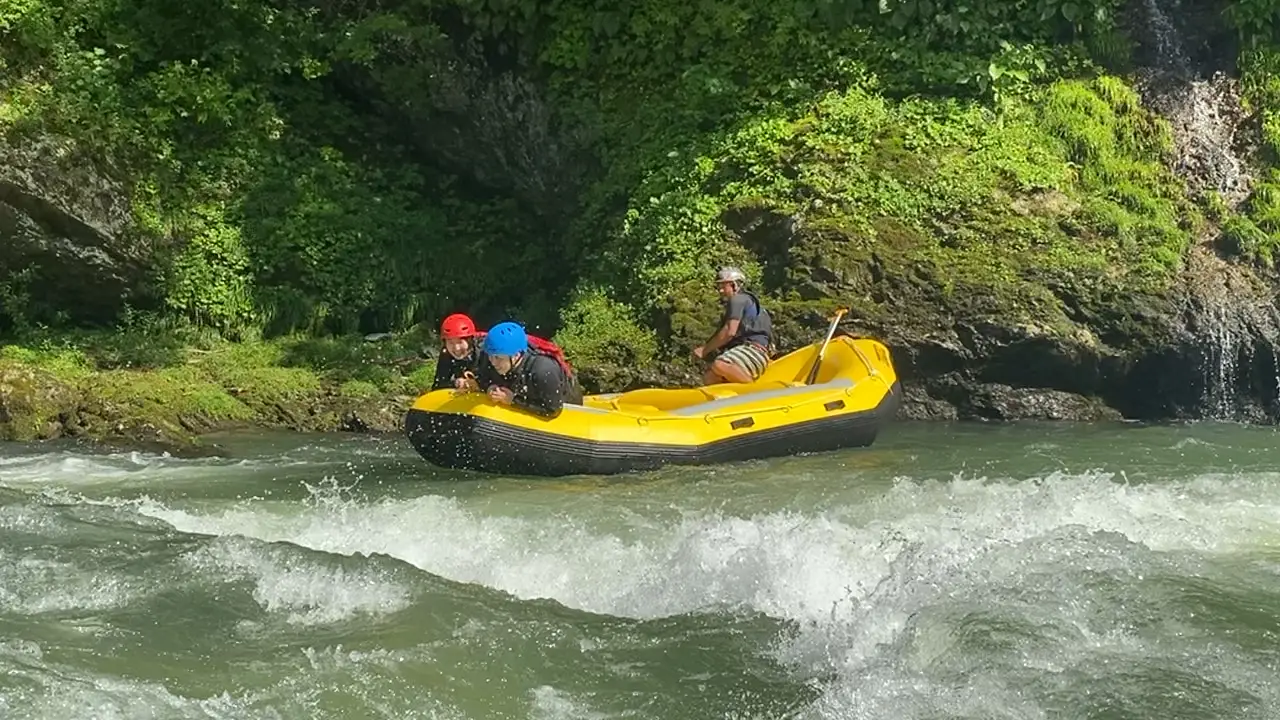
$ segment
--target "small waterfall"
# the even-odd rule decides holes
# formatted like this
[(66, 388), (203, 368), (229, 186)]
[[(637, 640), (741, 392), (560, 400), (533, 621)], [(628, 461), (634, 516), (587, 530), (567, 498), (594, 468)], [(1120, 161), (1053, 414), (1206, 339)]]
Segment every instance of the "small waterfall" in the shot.
[(1180, 0), (1143, 0), (1149, 35), (1154, 51), (1154, 65), (1140, 72), (1137, 85), (1145, 104), (1171, 123), (1177, 157), (1173, 169), (1187, 179), (1190, 189), (1197, 194), (1210, 190), (1218, 192), (1230, 207), (1237, 207), (1250, 193), (1252, 178), (1242, 156), (1240, 131), (1245, 123), (1237, 81), (1221, 72), (1207, 74), (1196, 66), (1187, 50), (1182, 34), (1170, 17), (1177, 15), (1177, 7), (1166, 12), (1165, 3), (1177, 4)]
[(1180, 84), (1179, 92), (1152, 93), (1147, 105), (1171, 122), (1178, 157), (1173, 169), (1186, 178), (1191, 191), (1197, 194), (1215, 190), (1230, 208), (1235, 208), (1249, 196), (1252, 179), (1246, 166), (1235, 149), (1241, 108), (1236, 80), (1216, 71), (1210, 78), (1186, 80)]
[[(1170, 122), (1176, 151), (1171, 168), (1185, 179), (1192, 195), (1216, 191), (1230, 208), (1237, 208), (1251, 192), (1252, 176), (1244, 159), (1248, 154), (1247, 120), (1241, 102), (1237, 80), (1221, 72), (1206, 72), (1206, 63), (1193, 57), (1177, 21), (1194, 26), (1180, 0), (1141, 0), (1150, 64), (1140, 72), (1136, 85), (1145, 105)], [(1188, 345), (1199, 350), (1203, 388), (1199, 401), (1202, 417), (1221, 420), (1258, 419), (1274, 414), (1279, 408), (1264, 409), (1255, 402), (1263, 397), (1276, 400), (1280, 351), (1280, 321), (1271, 292), (1251, 281), (1250, 273), (1221, 261), (1205, 248), (1197, 247), (1187, 256), (1185, 325)], [(1264, 379), (1254, 371), (1269, 361), (1271, 368)], [(1261, 356), (1269, 344), (1269, 360)]]
[(1280, 316), (1270, 291), (1247, 269), (1223, 261), (1207, 247), (1197, 246), (1188, 253), (1186, 273), (1186, 303), (1183, 314), (1186, 333), (1184, 340), (1200, 357), (1202, 386), (1199, 401), (1203, 418), (1220, 420), (1264, 421), (1274, 416), (1279, 408), (1265, 406), (1263, 400), (1275, 400), (1280, 387)]
[(1155, 55), (1157, 66), (1167, 70), (1176, 70), (1189, 75), (1191, 71), (1191, 62), (1186, 52), (1179, 32), (1161, 6), (1159, 0), (1144, 0), (1144, 8), (1147, 14), (1149, 28), (1156, 47)]

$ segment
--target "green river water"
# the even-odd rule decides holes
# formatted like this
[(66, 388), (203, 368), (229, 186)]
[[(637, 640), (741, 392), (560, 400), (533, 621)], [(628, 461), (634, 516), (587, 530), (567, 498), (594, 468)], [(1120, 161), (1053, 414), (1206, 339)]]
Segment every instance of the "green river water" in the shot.
[(960, 425), (899, 423), (870, 449), (610, 478), (510, 479), (432, 471), (398, 438), (264, 435), (225, 437), (234, 459), (181, 460), (146, 454), (93, 455), (64, 446), (0, 446), (0, 719), (226, 718), (635, 718), (707, 720), (759, 718), (1219, 720), (1280, 717), (1280, 452), (1275, 429), (1229, 425)]

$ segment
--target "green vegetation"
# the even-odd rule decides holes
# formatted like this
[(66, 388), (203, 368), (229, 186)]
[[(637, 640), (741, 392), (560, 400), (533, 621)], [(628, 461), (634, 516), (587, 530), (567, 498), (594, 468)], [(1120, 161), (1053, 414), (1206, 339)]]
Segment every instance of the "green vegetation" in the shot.
[(1241, 46), (1237, 63), (1246, 107), (1257, 116), (1260, 129), (1260, 168), (1251, 194), (1239, 212), (1225, 212), (1211, 199), (1209, 209), (1221, 218), (1224, 244), (1227, 248), (1268, 268), (1274, 268), (1280, 248), (1280, 26), (1274, 21), (1280, 11), (1280, 4), (1274, 0), (1242, 0), (1224, 5), (1223, 15), (1235, 31)]
[(1262, 262), (1269, 267), (1274, 267), (1280, 247), (1280, 37), (1274, 43), (1250, 48), (1241, 54), (1242, 80), (1247, 100), (1259, 116), (1264, 157), (1264, 165), (1242, 214), (1231, 218), (1227, 227), (1227, 239), (1243, 253)]
[[(915, 99), (892, 103), (860, 86), (827, 94), (811, 106), (759, 117), (727, 134), (705, 154), (690, 161), (690, 171), (643, 187), (648, 208), (635, 207), (615, 249), (622, 267), (642, 268), (639, 274), (653, 303), (702, 269), (689, 260), (710, 253), (733, 259), (730, 247), (717, 247), (715, 228), (726, 213), (753, 209), (806, 218), (813, 232), (790, 251), (789, 265), (807, 271), (821, 265), (844, 272), (843, 287), (870, 286), (850, 279), (875, 256), (891, 264), (927, 264), (946, 294), (988, 295), (1001, 302), (1000, 311), (1043, 316), (1058, 303), (1043, 282), (1051, 274), (1068, 283), (1093, 278), (1138, 289), (1163, 288), (1190, 238), (1188, 219), (1195, 217), (1182, 188), (1159, 161), (1170, 145), (1167, 129), (1141, 110), (1135, 92), (1113, 77), (1062, 81), (1047, 86), (1036, 100), (1003, 99), (996, 109), (954, 100)], [(693, 253), (652, 252), (664, 243), (696, 248)]]
[[(194, 433), (225, 426), (248, 423), (307, 429), (331, 429), (341, 425), (344, 412), (374, 415), (393, 397), (401, 403), (429, 388), (434, 372), (434, 358), (424, 362), (418, 354), (427, 339), (411, 333), (377, 343), (355, 338), (311, 338), (294, 335), (267, 340), (229, 342), (213, 332), (141, 325), (115, 331), (36, 333), (26, 336), (23, 345), (0, 345), (0, 386), (9, 390), (0, 401), (0, 411), (17, 415), (20, 422), (0, 423), (0, 439), (26, 440), (55, 434), (111, 434), (117, 424), (133, 427), (149, 423), (165, 442), (184, 443)], [(17, 405), (26, 413), (5, 409)]]
[[(416, 352), (444, 313), (465, 308), (484, 324), (515, 315), (559, 341), (578, 366), (646, 364), (678, 356), (709, 331), (707, 274), (718, 262), (739, 262), (775, 298), (784, 335), (798, 342), (803, 317), (838, 300), (865, 318), (936, 325), (938, 308), (1065, 330), (1065, 298), (1084, 306), (1128, 292), (1161, 293), (1191, 242), (1213, 221), (1244, 255), (1270, 265), (1280, 237), (1280, 48), (1277, 0), (1219, 2), (1240, 41), (1245, 93), (1262, 118), (1270, 167), (1240, 214), (1187, 199), (1184, 182), (1167, 169), (1172, 147), (1168, 125), (1144, 110), (1128, 81), (1134, 35), (1122, 26), (1120, 0), (716, 0), (704, 3), (640, 0), (625, 3), (443, 0), (365, 4), (245, 2), (177, 5), (150, 0), (29, 0), (0, 8), (0, 156), (46, 152), (53, 137), (70, 140), (69, 154), (117, 182), (131, 222), (106, 236), (115, 253), (138, 259), (127, 293), (74, 299), (52, 290), (65, 270), (47, 256), (0, 271), (0, 331), (14, 336), (2, 361), (38, 367), (142, 416), (254, 420), (293, 400), (327, 394), (354, 401), (415, 391), (426, 377), (397, 344), (350, 341), (366, 332), (409, 333)], [(63, 208), (80, 202), (61, 187)]]

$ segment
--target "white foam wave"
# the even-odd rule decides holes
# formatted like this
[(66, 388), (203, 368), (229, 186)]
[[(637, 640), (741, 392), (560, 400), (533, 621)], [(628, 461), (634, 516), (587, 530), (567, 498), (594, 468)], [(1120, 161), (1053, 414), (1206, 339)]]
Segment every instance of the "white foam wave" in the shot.
[[(564, 516), (534, 518), (487, 516), (469, 511), (461, 500), (431, 496), (361, 505), (351, 503), (321, 504), (298, 514), (285, 507), (252, 502), (206, 514), (144, 501), (139, 510), (183, 531), (291, 542), (336, 554), (384, 553), (450, 579), (487, 585), (526, 598), (552, 598), (578, 609), (636, 617), (655, 617), (691, 611), (717, 603), (744, 604), (779, 617), (805, 619), (821, 617), (852, 594), (859, 595), (888, 577), (890, 561), (910, 542), (943, 562), (962, 566), (996, 546), (1015, 544), (1068, 526), (1114, 532), (1150, 549), (1224, 552), (1267, 544), (1280, 535), (1280, 489), (1256, 492), (1270, 483), (1208, 477), (1175, 485), (1127, 485), (1104, 473), (1011, 483), (959, 480), (948, 483), (900, 481), (876, 501), (823, 514), (772, 513), (743, 518), (708, 512), (689, 512), (674, 526), (627, 527), (630, 541)], [(600, 506), (581, 510), (598, 515), (609, 511)]]
[(204, 699), (186, 698), (173, 694), (160, 684), (105, 676), (95, 676), (80, 672), (69, 673), (48, 663), (40, 645), (28, 640), (0, 641), (0, 669), (12, 680), (22, 679), (15, 692), (0, 694), (0, 716), (14, 720), (53, 718), (93, 718), (97, 720), (156, 718), (199, 718), (206, 720), (225, 718), (280, 720), (281, 714), (270, 709), (254, 710), (243, 700), (226, 693)]
[(287, 621), (294, 624), (313, 625), (339, 622), (361, 614), (386, 614), (402, 610), (411, 603), (410, 589), (368, 566), (355, 568), (326, 565), (311, 558), (300, 558), (294, 548), (276, 548), (241, 541), (225, 540), (205, 546), (185, 558), (195, 569), (250, 579), (254, 584), (253, 598), (268, 612), (287, 612)]
[(124, 607), (139, 595), (140, 590), (126, 578), (100, 572), (95, 568), (82, 566), (78, 564), (0, 550), (0, 610), (24, 614), (38, 614), (68, 611), (97, 611)]
[[(900, 480), (875, 501), (823, 513), (775, 512), (746, 517), (691, 510), (675, 523), (638, 527), (631, 511), (577, 502), (589, 520), (563, 516), (508, 517), (479, 514), (455, 498), (428, 497), (371, 504), (321, 503), (298, 514), (255, 503), (206, 514), (145, 501), (139, 509), (184, 531), (288, 541), (337, 554), (385, 553), (447, 578), (487, 585), (524, 598), (553, 598), (573, 608), (645, 619), (725, 605), (749, 608), (798, 623), (798, 632), (779, 647), (780, 655), (803, 673), (819, 676), (836, 669), (841, 679), (813, 710), (824, 717), (908, 717), (980, 706), (987, 717), (1047, 717), (1040, 701), (1017, 691), (1015, 679), (1030, 669), (1064, 667), (1081, 673), (1104, 658), (1189, 656), (1226, 687), (1243, 686), (1260, 678), (1257, 664), (1229, 647), (1139, 636), (1127, 629), (1124, 608), (1139, 596), (1089, 585), (1093, 580), (1142, 582), (1145, 573), (1191, 574), (1214, 571), (1203, 557), (1230, 557), (1264, 549), (1280, 537), (1280, 488), (1271, 477), (1201, 477), (1190, 481), (1133, 485), (1107, 473), (1091, 473), (1013, 482), (959, 479), (947, 483)], [(948, 636), (972, 622), (976, 638), (993, 634), (974, 608), (985, 603), (1025, 626), (1022, 640), (1009, 640), (1000, 673), (966, 664), (981, 653), (965, 652), (969, 639)], [(950, 680), (956, 673), (973, 675), (963, 692)]]
[(532, 716), (539, 720), (603, 720), (609, 716), (589, 708), (584, 699), (576, 698), (547, 684), (536, 688), (531, 692), (532, 700)]

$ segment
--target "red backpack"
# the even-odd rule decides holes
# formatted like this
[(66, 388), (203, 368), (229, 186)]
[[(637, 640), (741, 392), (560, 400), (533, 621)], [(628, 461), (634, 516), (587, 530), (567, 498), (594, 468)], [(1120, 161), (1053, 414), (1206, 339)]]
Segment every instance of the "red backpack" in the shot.
[(545, 354), (550, 356), (557, 361), (567, 375), (573, 376), (573, 370), (562, 350), (558, 345), (551, 341), (530, 334), (527, 335), (530, 346)]
[[(574, 372), (563, 351), (558, 345), (551, 341), (531, 334), (526, 334), (530, 347), (555, 359), (567, 375), (573, 376)], [(487, 333), (477, 333), (476, 336), (478, 342), (483, 347), (483, 339)]]

